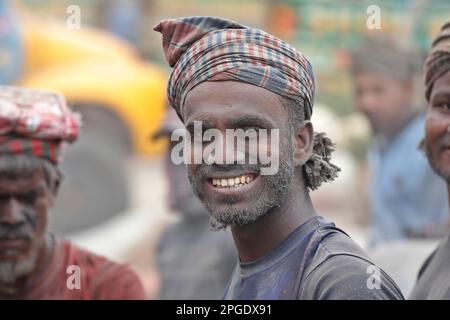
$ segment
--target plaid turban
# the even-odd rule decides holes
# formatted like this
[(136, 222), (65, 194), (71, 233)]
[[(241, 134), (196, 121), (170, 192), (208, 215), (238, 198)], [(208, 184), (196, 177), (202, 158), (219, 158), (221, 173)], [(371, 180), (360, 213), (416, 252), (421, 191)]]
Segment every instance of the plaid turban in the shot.
[(450, 22), (447, 22), (442, 28), (436, 39), (432, 43), (431, 51), (428, 56), (425, 63), (424, 67), (425, 81), (426, 90), (425, 94), (427, 100), (429, 100), (434, 82), (440, 77), (450, 70)]
[(162, 34), (164, 52), (169, 65), (173, 67), (168, 86), (168, 98), (171, 105), (183, 119), (184, 111), (184, 101), (189, 91), (199, 84), (205, 81), (220, 81), (229, 80), (240, 81), (264, 88), (282, 96), (297, 101), (304, 109), (305, 120), (311, 118), (315, 87), (312, 66), (305, 56), (283, 41), (261, 30), (247, 27), (232, 21), (214, 17), (189, 17), (184, 18), (164, 20), (153, 28)]
[(64, 142), (73, 142), (78, 138), (79, 126), (81, 122), (79, 116), (69, 109), (63, 96), (59, 94), (38, 90), (14, 87), (0, 86), (0, 154), (27, 154), (46, 159), (57, 165), (61, 160), (61, 150)]

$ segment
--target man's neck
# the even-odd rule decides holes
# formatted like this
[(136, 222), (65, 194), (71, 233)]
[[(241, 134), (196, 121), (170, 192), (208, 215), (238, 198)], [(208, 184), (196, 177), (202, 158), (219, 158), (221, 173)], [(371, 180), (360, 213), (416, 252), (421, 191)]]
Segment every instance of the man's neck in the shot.
[(239, 255), (240, 261), (245, 262), (253, 261), (263, 256), (271, 251), (284, 240), (298, 227), (311, 218), (316, 215), (309, 195), (303, 186), (295, 181), (292, 183), (297, 185), (295, 188), (291, 188), (287, 197), (279, 207), (273, 208), (253, 223), (241, 226), (232, 226), (231, 229), (236, 247)]

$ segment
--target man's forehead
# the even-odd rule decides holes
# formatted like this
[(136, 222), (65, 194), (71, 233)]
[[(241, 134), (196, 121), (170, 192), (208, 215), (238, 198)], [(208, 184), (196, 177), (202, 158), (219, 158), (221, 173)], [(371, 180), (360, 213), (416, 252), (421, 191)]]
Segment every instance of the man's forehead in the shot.
[(438, 95), (449, 95), (450, 93), (450, 70), (449, 70), (435, 81), (433, 86), (432, 97)]
[(251, 84), (237, 81), (205, 81), (196, 86), (187, 94), (185, 103), (191, 102), (200, 102), (197, 100), (203, 100), (215, 102), (238, 100), (237, 98), (243, 98), (263, 101), (268, 99), (272, 101), (278, 101), (281, 96), (268, 90)]
[(32, 191), (46, 186), (45, 178), (42, 172), (37, 171), (34, 173), (29, 175), (25, 175), (16, 177), (0, 176), (0, 193), (20, 193)]
[(184, 119), (186, 125), (189, 121), (213, 119), (219, 120), (240, 117), (249, 117), (258, 115), (261, 117), (279, 114), (282, 107), (281, 96), (270, 91), (259, 87), (244, 83), (232, 81), (219, 81), (215, 82), (205, 82), (199, 85), (189, 92), (185, 101), (185, 109)]

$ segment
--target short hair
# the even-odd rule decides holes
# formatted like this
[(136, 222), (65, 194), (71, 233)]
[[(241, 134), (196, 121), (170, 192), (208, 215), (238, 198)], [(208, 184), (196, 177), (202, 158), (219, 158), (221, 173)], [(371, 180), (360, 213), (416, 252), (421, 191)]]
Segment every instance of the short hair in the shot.
[(41, 172), (43, 175), (50, 190), (54, 193), (56, 193), (63, 179), (63, 176), (58, 167), (45, 159), (30, 155), (22, 154), (16, 155), (0, 155), (0, 177), (5, 177), (9, 179), (14, 179), (30, 177), (37, 172)]
[(384, 33), (379, 33), (363, 38), (361, 43), (350, 51), (351, 59), (351, 72), (353, 76), (361, 72), (372, 72), (384, 74), (405, 83), (413, 79), (420, 70), (421, 61), (422, 59), (418, 50), (414, 47), (408, 46), (400, 41), (400, 39), (396, 39), (389, 35)]

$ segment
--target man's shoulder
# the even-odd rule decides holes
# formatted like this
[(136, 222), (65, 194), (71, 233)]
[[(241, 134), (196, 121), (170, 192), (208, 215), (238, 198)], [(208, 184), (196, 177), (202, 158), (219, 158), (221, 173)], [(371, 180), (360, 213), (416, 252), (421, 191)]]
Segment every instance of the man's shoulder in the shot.
[(300, 294), (300, 298), (305, 299), (402, 299), (403, 297), (400, 291), (393, 280), (380, 268), (371, 261), (362, 248), (357, 245), (345, 232), (337, 228), (320, 228), (316, 231), (320, 239), (317, 249), (311, 262), (306, 270), (303, 280), (303, 288)]
[[(60, 250), (64, 250), (65, 262), (65, 268), (68, 270), (78, 270), (82, 279), (85, 284), (93, 293), (97, 299), (144, 299), (145, 297), (141, 282), (138, 276), (129, 265), (119, 263), (112, 261), (105, 257), (80, 247), (68, 240), (58, 239)], [(71, 266), (75, 266), (78, 269), (67, 269)]]

